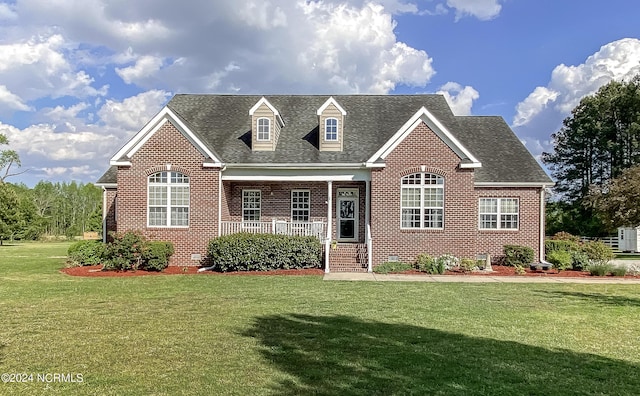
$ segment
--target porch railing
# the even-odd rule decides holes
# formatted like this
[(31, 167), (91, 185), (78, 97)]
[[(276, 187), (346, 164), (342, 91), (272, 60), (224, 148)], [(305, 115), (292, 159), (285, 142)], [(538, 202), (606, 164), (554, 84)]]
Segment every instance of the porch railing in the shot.
[(302, 222), (292, 222), (277, 220), (270, 221), (221, 221), (221, 235), (226, 235), (243, 232), (254, 233), (267, 233), (297, 236), (316, 236), (320, 241), (324, 241), (326, 234), (326, 229), (327, 223), (322, 221)]

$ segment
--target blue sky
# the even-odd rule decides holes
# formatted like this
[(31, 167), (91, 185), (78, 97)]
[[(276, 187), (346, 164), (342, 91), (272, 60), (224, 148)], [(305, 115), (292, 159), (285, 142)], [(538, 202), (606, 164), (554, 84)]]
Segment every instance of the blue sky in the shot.
[(382, 94), (440, 93), (445, 95), (457, 115), (501, 115), (536, 158), (553, 146), (550, 138), (580, 99), (613, 79), (627, 79), (640, 72), (640, 29), (637, 20), (640, 3), (634, 0), (584, 1), (518, 0), (328, 0), (322, 1), (266, 0), (187, 1), (157, 0), (152, 2), (93, 0), (0, 0), (0, 132), (8, 136), (11, 147), (19, 152), (26, 173), (8, 180), (33, 185), (39, 180), (93, 182), (107, 169), (109, 157), (162, 108), (174, 93), (305, 94), (377, 93)]

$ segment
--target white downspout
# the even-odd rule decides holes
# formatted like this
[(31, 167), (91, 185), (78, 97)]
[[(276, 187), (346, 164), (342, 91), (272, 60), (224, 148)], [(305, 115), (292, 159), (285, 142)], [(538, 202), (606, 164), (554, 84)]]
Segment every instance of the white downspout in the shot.
[(106, 221), (107, 215), (106, 216), (107, 210), (107, 191), (105, 187), (104, 186), (102, 187), (103, 191), (103, 208), (102, 221), (102, 225), (103, 243), (107, 244), (107, 219)]
[(327, 181), (327, 231), (325, 241), (325, 273), (330, 273), (329, 262), (330, 244), (332, 236), (332, 212), (333, 208), (332, 199), (332, 181)]
[(543, 186), (540, 191), (540, 228), (539, 226), (540, 231), (539, 254), (539, 258), (541, 263), (546, 263), (545, 258), (545, 191)]
[(370, 210), (371, 202), (371, 184), (370, 180), (366, 180), (365, 184), (366, 188), (365, 195), (365, 211), (366, 233), (367, 259), (367, 270), (370, 274), (372, 271), (372, 240), (370, 223), (371, 221), (370, 217), (371, 213), (371, 208)]
[(222, 200), (222, 172), (225, 168), (221, 168), (218, 172), (218, 184), (219, 182), (218, 191), (218, 233), (217, 231), (218, 237), (221, 236), (221, 224), (222, 206), (221, 208)]

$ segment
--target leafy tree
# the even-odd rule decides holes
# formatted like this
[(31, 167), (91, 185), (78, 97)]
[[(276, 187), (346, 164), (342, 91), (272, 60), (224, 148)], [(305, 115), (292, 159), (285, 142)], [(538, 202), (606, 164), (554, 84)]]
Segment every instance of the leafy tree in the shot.
[(0, 247), (3, 243), (3, 240), (11, 238), (14, 234), (20, 225), (21, 215), (20, 215), (18, 194), (10, 184), (2, 183), (0, 185)]
[(611, 181), (603, 186), (593, 186), (586, 200), (586, 204), (596, 210), (603, 215), (604, 220), (609, 227), (630, 226), (636, 226), (640, 225), (640, 165), (636, 165), (622, 172), (620, 176), (611, 180)]
[[(12, 166), (20, 167), (21, 165), (20, 159), (18, 153), (13, 150), (6, 149), (4, 150), (0, 150), (0, 184), (4, 184), (7, 178), (13, 176), (18, 175), (26, 171), (11, 173)], [(0, 145), (8, 145), (9, 143), (8, 138), (4, 134), (0, 134)]]
[(550, 169), (553, 177), (557, 180), (555, 191), (566, 205), (549, 208), (553, 211), (561, 208), (565, 216), (572, 221), (574, 228), (565, 230), (575, 233), (579, 230), (581, 235), (595, 236), (611, 230), (610, 225), (597, 225), (599, 221), (597, 207), (590, 205), (585, 206), (586, 199), (592, 185), (596, 188), (604, 186), (612, 179), (620, 176), (625, 169), (640, 163), (640, 75), (627, 82), (613, 81), (599, 89), (595, 95), (584, 97), (564, 122), (561, 130), (553, 134), (554, 146), (553, 152), (544, 152), (541, 159)]

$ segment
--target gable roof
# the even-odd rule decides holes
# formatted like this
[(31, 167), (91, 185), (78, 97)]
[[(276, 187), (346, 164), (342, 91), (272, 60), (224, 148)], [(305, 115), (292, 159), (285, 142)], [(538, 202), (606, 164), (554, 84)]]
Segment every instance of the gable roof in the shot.
[[(425, 122), (461, 157), (461, 164), (475, 167), (476, 183), (551, 183), (550, 179), (501, 117), (454, 116), (444, 97), (440, 95), (275, 95), (267, 96), (245, 95), (208, 95), (178, 94), (171, 99), (165, 109), (184, 125), (185, 129), (218, 160), (228, 165), (258, 166), (266, 164), (301, 166), (312, 164), (343, 164), (362, 165), (370, 161), (383, 162), (386, 148), (390, 148), (394, 139), (402, 136), (411, 120)], [(284, 123), (275, 151), (251, 151), (251, 119), (247, 112), (260, 102), (267, 103), (277, 110)], [(342, 151), (318, 151), (319, 127), (316, 111), (332, 101), (340, 104), (342, 110), (347, 113), (344, 126)], [(127, 147), (135, 147), (128, 143), (119, 153)]]

